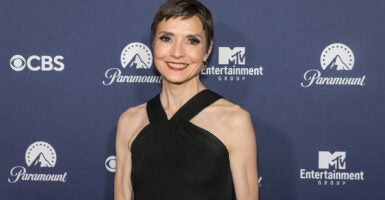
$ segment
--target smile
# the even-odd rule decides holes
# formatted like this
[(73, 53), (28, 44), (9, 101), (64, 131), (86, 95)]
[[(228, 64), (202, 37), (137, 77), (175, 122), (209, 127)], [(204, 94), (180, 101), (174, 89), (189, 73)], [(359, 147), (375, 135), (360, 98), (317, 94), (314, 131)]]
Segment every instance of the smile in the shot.
[(167, 62), (166, 63), (169, 69), (176, 71), (181, 71), (185, 69), (186, 67), (187, 69), (188, 64), (183, 63)]

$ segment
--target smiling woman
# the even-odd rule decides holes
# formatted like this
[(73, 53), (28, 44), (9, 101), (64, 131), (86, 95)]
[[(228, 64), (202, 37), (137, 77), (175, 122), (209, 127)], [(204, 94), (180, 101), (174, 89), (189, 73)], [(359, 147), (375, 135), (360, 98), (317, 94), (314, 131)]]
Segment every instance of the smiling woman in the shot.
[(161, 21), (158, 26), (158, 30), (153, 41), (154, 57), (154, 62), (157, 69), (164, 78), (164, 82), (177, 83), (182, 83), (189, 79), (190, 84), (196, 84), (199, 79), (199, 74), (202, 67), (202, 63), (206, 61), (211, 48), (211, 45), (207, 53), (206, 48), (206, 39), (202, 25), (198, 17), (194, 16), (188, 19), (178, 18), (173, 18), (166, 21), (166, 20)]
[(196, 200), (228, 200), (232, 199), (234, 192), (238, 200), (258, 200), (258, 177), (256, 164), (256, 145), (255, 136), (249, 113), (216, 93), (208, 89), (201, 83), (199, 75), (210, 54), (213, 44), (213, 29), (211, 13), (206, 7), (196, 0), (170, 0), (163, 4), (155, 15), (151, 29), (154, 55), (154, 63), (162, 78), (162, 92), (147, 102), (127, 109), (119, 118), (116, 139), (116, 150), (117, 164), (115, 178), (115, 200), (142, 200), (146, 199), (169, 200), (191, 199)]

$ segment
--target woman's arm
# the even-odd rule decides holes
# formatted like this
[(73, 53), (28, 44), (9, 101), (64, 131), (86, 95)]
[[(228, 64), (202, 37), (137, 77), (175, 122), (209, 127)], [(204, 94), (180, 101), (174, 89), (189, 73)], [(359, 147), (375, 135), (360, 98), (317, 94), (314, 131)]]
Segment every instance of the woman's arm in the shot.
[(229, 130), (231, 139), (230, 141), (229, 150), (230, 162), (234, 185), (237, 200), (258, 200), (259, 190), (258, 178), (256, 152), (256, 142), (255, 135), (250, 116), (248, 112), (240, 108), (233, 114), (232, 119), (231, 126)]
[(114, 200), (132, 200), (134, 195), (133, 192), (131, 180), (131, 171), (132, 167), (131, 156), (131, 143), (143, 128), (143, 127), (149, 123), (147, 118), (146, 109), (146, 103), (130, 108), (121, 115), (118, 121), (115, 146), (116, 150), (116, 157), (117, 163), (115, 175), (114, 192)]
[(143, 128), (149, 123), (147, 118), (146, 109), (146, 103), (130, 108), (121, 115), (118, 121), (115, 146), (116, 150), (116, 157), (117, 163), (115, 175), (114, 190), (114, 200), (132, 200), (134, 195), (131, 180), (131, 171), (132, 167), (131, 156), (131, 143)]
[(123, 115), (119, 118), (116, 136), (116, 144), (115, 142), (117, 164), (116, 168), (114, 186), (114, 200), (131, 200), (133, 199), (131, 179), (131, 153), (129, 147), (129, 138), (128, 129), (127, 124), (128, 126), (129, 116), (126, 114), (121, 114)]

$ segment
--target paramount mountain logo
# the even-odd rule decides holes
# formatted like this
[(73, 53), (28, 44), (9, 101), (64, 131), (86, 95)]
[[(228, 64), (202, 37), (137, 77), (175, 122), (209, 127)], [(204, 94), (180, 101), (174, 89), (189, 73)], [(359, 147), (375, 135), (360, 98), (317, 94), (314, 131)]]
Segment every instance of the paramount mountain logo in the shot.
[(150, 49), (145, 45), (141, 43), (135, 42), (136, 43), (131, 43), (129, 44), (122, 50), (121, 55), (121, 64), (123, 68), (126, 68), (127, 66), (131, 68), (133, 67), (137, 69), (148, 69), (151, 67), (153, 58)]
[[(325, 71), (333, 72), (336, 75), (338, 71), (342, 72), (347, 71), (351, 71), (354, 65), (355, 59), (353, 52), (348, 46), (341, 43), (334, 43), (329, 45), (322, 51), (320, 59), (321, 68)], [(322, 76), (321, 70), (314, 69), (310, 69), (303, 74), (304, 82), (301, 83), (301, 87), (307, 88), (316, 85), (330, 85), (353, 86), (364, 86), (365, 82), (366, 76), (364, 75), (360, 77), (350, 77), (342, 76), (338, 77), (326, 76)], [(343, 73), (338, 73), (339, 74)]]
[(254, 77), (263, 75), (263, 67), (261, 66), (256, 67), (246, 66), (246, 47), (236, 47), (232, 48), (228, 47), (219, 47), (218, 66), (209, 66), (206, 68), (201, 70), (201, 75), (213, 76), (217, 77), (218, 81), (242, 81), (246, 80), (246, 77)]
[(43, 153), (40, 153), (36, 159), (32, 162), (33, 166), (46, 167), (53, 167), (51, 163), (50, 165), (50, 163), (45, 157)]
[[(47, 173), (49, 171), (44, 170), (46, 173), (41, 173), (41, 169), (54, 168), (56, 164), (57, 158), (56, 151), (49, 143), (41, 141), (37, 141), (30, 145), (27, 149), (25, 155), (25, 160), (28, 168), (21, 166), (17, 166), (13, 167), (10, 171), (10, 178), (8, 178), (8, 183), (15, 183), (19, 181), (42, 182), (67, 182), (67, 172), (61, 173)], [(30, 173), (26, 170), (33, 171), (33, 173)], [(50, 171), (54, 170), (49, 170)]]
[(28, 147), (25, 156), (26, 163), (28, 167), (35, 166), (42, 167), (42, 168), (46, 167), (51, 168), (55, 166), (56, 162), (56, 152), (53, 147), (49, 144), (45, 142), (40, 141), (32, 144)]
[[(105, 80), (101, 81), (103, 85), (107, 86), (111, 85), (115, 83), (161, 83), (161, 76), (151, 75), (148, 69), (151, 69), (153, 58), (151, 51), (146, 45), (138, 42), (134, 42), (129, 44), (123, 48), (120, 59), (121, 63), (121, 67), (124, 69), (124, 73), (121, 68), (116, 67), (110, 68), (105, 71), (104, 76)], [(126, 74), (130, 72), (130, 75)]]
[(131, 59), (131, 60), (127, 65), (123, 65), (123, 68), (126, 68), (128, 65), (130, 68), (143, 69), (147, 69), (151, 67), (149, 66), (140, 58), (139, 54), (135, 54), (133, 59)]
[(329, 69), (334, 70), (340, 71), (341, 70), (352, 70), (354, 63), (355, 60), (354, 55), (351, 49), (347, 46), (343, 44), (339, 43), (335, 43), (330, 45), (325, 48), (321, 54), (320, 61), (321, 66), (323, 70)]
[(352, 68), (347, 65), (342, 59), (339, 55), (335, 56), (334, 58), (326, 68), (328, 69), (345, 70), (351, 70)]
[(339, 186), (346, 185), (350, 181), (364, 181), (364, 171), (346, 171), (347, 167), (346, 158), (346, 151), (337, 151), (333, 153), (326, 151), (318, 151), (318, 170), (314, 170), (300, 169), (300, 179), (305, 180), (316, 180), (318, 185), (332, 185)]

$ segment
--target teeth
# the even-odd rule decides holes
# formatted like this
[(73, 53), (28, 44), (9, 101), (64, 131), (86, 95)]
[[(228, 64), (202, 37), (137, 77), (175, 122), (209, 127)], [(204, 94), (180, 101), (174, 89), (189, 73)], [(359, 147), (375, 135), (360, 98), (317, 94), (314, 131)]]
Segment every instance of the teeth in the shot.
[(168, 65), (174, 68), (183, 68), (187, 67), (187, 64), (183, 64), (171, 63), (167, 63)]

